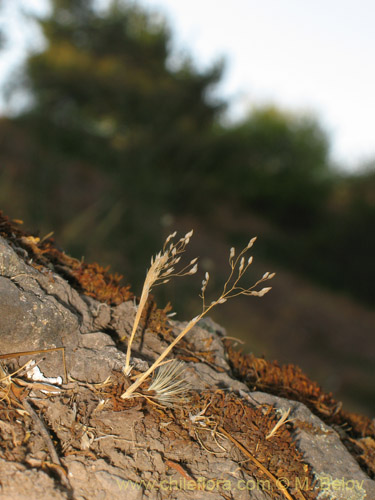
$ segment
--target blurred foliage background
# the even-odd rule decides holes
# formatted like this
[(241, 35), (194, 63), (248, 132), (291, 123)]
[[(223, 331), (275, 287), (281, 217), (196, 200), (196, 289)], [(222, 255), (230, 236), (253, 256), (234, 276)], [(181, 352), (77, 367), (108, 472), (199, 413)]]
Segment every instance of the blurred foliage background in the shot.
[[(171, 31), (164, 21), (131, 2), (113, 0), (107, 10), (97, 10), (92, 0), (51, 0), (51, 13), (36, 20), (43, 33), (46, 45), (38, 52), (30, 52), (21, 70), (15, 73), (2, 91), (16, 111), (0, 118), (0, 208), (11, 217), (23, 219), (26, 227), (44, 235), (53, 230), (57, 243), (74, 257), (97, 261), (122, 274), (139, 294), (150, 256), (160, 249), (165, 236), (174, 230), (198, 229), (192, 249), (201, 255), (203, 269), (214, 273), (216, 287), (226, 275), (228, 247), (245, 245), (252, 235), (258, 234), (256, 273), (277, 270), (280, 277), (275, 279), (275, 292), (253, 304), (226, 305), (217, 316), (232, 334), (246, 339), (246, 349), (300, 365), (353, 408), (368, 412), (375, 404), (374, 290), (375, 274), (375, 160), (350, 174), (331, 163), (329, 138), (316, 117), (288, 112), (273, 106), (260, 106), (239, 123), (225, 121), (226, 103), (216, 98), (214, 90), (223, 75), (224, 64), (220, 61), (201, 71), (188, 56), (171, 62)], [(196, 298), (199, 282), (177, 284), (161, 292), (160, 302), (170, 299), (182, 320), (200, 307)], [(16, 108), (21, 95), (27, 104)], [(7, 38), (2, 32), (0, 51)]]

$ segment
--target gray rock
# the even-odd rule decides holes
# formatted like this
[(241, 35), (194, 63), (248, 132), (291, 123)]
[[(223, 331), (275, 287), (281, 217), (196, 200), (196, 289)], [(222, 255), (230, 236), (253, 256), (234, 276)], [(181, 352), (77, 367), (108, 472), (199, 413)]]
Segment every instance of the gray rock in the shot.
[(0, 500), (38, 500), (42, 499), (55, 500), (69, 500), (68, 494), (57, 488), (53, 479), (46, 473), (41, 470), (35, 469), (31, 469), (22, 464), (7, 461), (0, 458), (0, 477), (1, 481), (0, 492)]
[[(183, 464), (194, 478), (218, 478), (229, 485), (229, 491), (217, 489), (208, 494), (214, 500), (224, 498), (223, 494), (240, 500), (251, 499), (265, 500), (271, 498), (267, 492), (250, 486), (256, 481), (239, 467), (242, 458), (234, 454), (208, 453), (195, 436), (191, 439), (181, 437), (182, 429), (173, 429), (173, 421), (158, 422), (138, 407), (111, 411), (102, 408), (102, 395), (85, 384), (101, 383), (115, 371), (121, 372), (125, 362), (125, 353), (118, 348), (117, 340), (130, 334), (135, 313), (134, 303), (128, 302), (112, 308), (93, 299), (79, 294), (59, 275), (49, 270), (42, 273), (26, 263), (20, 250), (0, 237), (0, 354), (64, 347), (69, 375), (81, 384), (70, 386), (73, 395), (69, 405), (56, 398), (40, 395), (31, 397), (45, 420), (44, 424), (52, 430), (64, 449), (73, 449), (60, 461), (67, 471), (73, 494), (60, 487), (46, 471), (31, 465), (27, 466), (0, 458), (0, 499), (28, 500), (32, 498), (77, 499), (98, 498), (158, 499), (167, 497), (159, 481), (182, 480), (180, 470), (167, 467), (168, 460)], [(233, 377), (226, 359), (222, 341), (225, 331), (211, 320), (205, 318), (185, 338), (197, 352), (211, 350), (210, 361), (186, 362), (186, 378), (194, 390), (235, 392), (254, 407), (267, 403), (280, 410), (291, 409), (289, 418), (293, 420), (293, 436), (306, 464), (311, 466), (315, 480), (315, 491), (319, 499), (336, 500), (375, 500), (375, 483), (362, 470), (341, 441), (338, 433), (319, 419), (304, 404), (259, 392), (250, 392), (247, 386)], [(144, 371), (167, 346), (167, 342), (149, 330), (137, 332), (131, 359), (135, 369)], [(43, 374), (49, 377), (64, 376), (61, 352), (45, 352), (39, 366)], [(173, 493), (175, 499), (208, 499), (207, 491), (186, 488)], [(41, 359), (35, 354), (11, 360), (19, 367), (28, 359)], [(39, 447), (38, 462), (48, 461), (48, 451)], [(173, 334), (177, 336), (184, 324), (173, 321)], [(158, 481), (158, 487), (146, 488), (144, 481)], [(176, 439), (186, 440), (176, 447)], [(83, 406), (84, 412), (77, 416)], [(240, 488), (247, 483), (249, 488)]]

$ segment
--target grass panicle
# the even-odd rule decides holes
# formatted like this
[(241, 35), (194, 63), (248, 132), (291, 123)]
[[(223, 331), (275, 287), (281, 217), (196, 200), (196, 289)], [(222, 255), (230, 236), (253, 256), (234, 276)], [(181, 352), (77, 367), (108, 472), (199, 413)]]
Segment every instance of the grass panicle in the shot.
[[(123, 371), (125, 375), (129, 375), (131, 371), (130, 359), (132, 343), (140, 321), (141, 316), (152, 288), (158, 285), (166, 283), (173, 277), (178, 277), (195, 274), (198, 268), (197, 258), (193, 259), (190, 263), (179, 270), (174, 267), (179, 263), (181, 256), (190, 240), (193, 233), (192, 230), (175, 243), (173, 240), (176, 235), (176, 231), (168, 236), (161, 251), (156, 256), (151, 258), (151, 264), (145, 279), (132, 330), (128, 343), (125, 364)], [(125, 340), (126, 337), (122, 337), (121, 341)]]

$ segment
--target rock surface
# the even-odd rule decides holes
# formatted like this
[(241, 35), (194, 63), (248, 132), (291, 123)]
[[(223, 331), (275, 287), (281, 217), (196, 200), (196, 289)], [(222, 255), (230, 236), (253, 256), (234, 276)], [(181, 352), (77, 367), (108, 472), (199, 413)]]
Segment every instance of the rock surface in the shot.
[[(130, 333), (135, 312), (133, 300), (111, 306), (77, 291), (53, 268), (34, 268), (27, 251), (0, 236), (0, 355), (64, 347), (68, 379), (62, 386), (49, 388), (41, 382), (31, 382), (23, 372), (1, 382), (0, 423), (0, 499), (19, 500), (41, 499), (163, 499), (283, 499), (375, 500), (375, 484), (345, 445), (351, 438), (342, 439), (346, 430), (326, 424), (301, 402), (254, 390), (236, 377), (225, 350), (223, 329), (210, 320), (201, 321), (172, 353), (185, 364), (184, 376), (191, 387), (190, 399), (169, 407), (157, 406), (157, 400), (142, 397), (126, 400), (119, 398), (129, 383), (121, 371), (125, 361), (124, 349), (119, 339)], [(169, 322), (166, 329), (155, 327), (157, 315), (154, 311), (154, 323), (146, 323), (138, 335), (133, 352), (134, 373), (145, 371), (184, 325), (178, 322)], [(34, 359), (45, 377), (64, 377), (62, 350), (2, 359), (3, 370), (10, 372), (23, 366), (27, 360)], [(288, 421), (271, 433), (286, 410), (290, 410)], [(374, 436), (361, 437), (372, 440)]]

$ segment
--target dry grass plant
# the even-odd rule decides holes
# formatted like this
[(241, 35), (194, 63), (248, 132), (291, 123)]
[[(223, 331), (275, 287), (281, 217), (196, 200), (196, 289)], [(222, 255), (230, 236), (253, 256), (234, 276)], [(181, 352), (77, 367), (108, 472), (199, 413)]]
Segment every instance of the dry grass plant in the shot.
[[(132, 330), (128, 344), (124, 370), (125, 375), (129, 375), (132, 368), (130, 364), (131, 348), (140, 320), (143, 311), (147, 302), (148, 297), (152, 287), (168, 282), (173, 277), (189, 275), (196, 273), (197, 269), (197, 258), (192, 260), (189, 264), (177, 272), (174, 266), (179, 263), (181, 256), (190, 240), (193, 233), (192, 230), (176, 243), (172, 241), (176, 234), (175, 232), (168, 236), (161, 251), (156, 256), (151, 258), (151, 265), (146, 275)], [(122, 336), (121, 341), (126, 339)]]
[[(264, 287), (259, 290), (255, 290), (259, 285), (273, 278), (275, 274), (267, 272), (250, 287), (244, 287), (239, 283), (253, 261), (252, 255), (246, 259), (245, 255), (255, 242), (256, 237), (251, 239), (246, 247), (237, 255), (234, 248), (230, 248), (229, 260), (230, 272), (219, 297), (208, 304), (205, 295), (210, 273), (206, 272), (201, 289), (202, 308), (201, 313), (192, 319), (156, 360), (151, 367), (138, 377), (135, 381), (121, 396), (124, 400), (131, 397), (138, 388), (161, 364), (175, 346), (206, 314), (219, 304), (223, 304), (229, 299), (241, 295), (263, 297), (272, 287)], [(172, 277), (194, 274), (197, 270), (197, 258), (193, 260), (180, 271), (176, 272), (173, 266), (180, 261), (180, 255), (184, 251), (194, 231), (190, 231), (175, 244), (171, 240), (175, 237), (176, 233), (171, 234), (166, 240), (162, 250), (151, 261), (151, 266), (147, 274), (131, 335), (128, 344), (126, 362), (124, 372), (127, 376), (131, 370), (130, 361), (131, 347), (141, 314), (152, 286), (167, 282)], [(168, 383), (173, 384), (173, 377), (168, 376)]]

